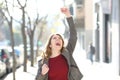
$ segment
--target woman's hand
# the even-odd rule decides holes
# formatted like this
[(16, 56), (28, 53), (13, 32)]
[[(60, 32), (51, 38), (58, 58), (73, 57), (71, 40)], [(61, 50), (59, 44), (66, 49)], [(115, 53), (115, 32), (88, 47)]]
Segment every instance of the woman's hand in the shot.
[(66, 7), (62, 7), (61, 10), (62, 13), (66, 15), (66, 17), (71, 17), (71, 15), (69, 9)]
[(48, 73), (49, 69), (48, 65), (44, 64), (43, 63), (42, 70), (41, 74), (44, 75), (47, 73)]

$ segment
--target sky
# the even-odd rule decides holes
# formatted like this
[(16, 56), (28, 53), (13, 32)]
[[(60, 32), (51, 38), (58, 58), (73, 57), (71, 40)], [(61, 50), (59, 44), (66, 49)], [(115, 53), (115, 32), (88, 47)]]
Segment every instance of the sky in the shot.
[[(27, 0), (27, 5), (26, 9), (29, 13), (30, 16), (34, 16), (37, 10), (41, 16), (45, 15), (49, 13), (50, 14), (54, 14), (59, 12), (61, 6), (62, 8), (63, 6), (63, 0)], [(17, 6), (17, 8), (14, 8), (13, 10), (12, 6), (13, 0), (7, 0), (9, 4), (8, 5), (11, 12), (11, 15), (13, 15), (17, 17), (19, 14), (20, 14), (20, 10), (18, 8), (18, 5), (15, 4), (17, 4), (17, 0), (14, 0), (14, 5)], [(19, 0), (20, 2), (20, 3), (24, 4), (25, 2), (25, 0)], [(16, 15), (15, 13), (17, 12), (17, 16)]]
[[(64, 6), (64, 2), (63, 1), (65, 0), (27, 0), (27, 7), (25, 8), (28, 13), (29, 16), (34, 18), (31, 19), (35, 19), (36, 17), (37, 10), (40, 15), (40, 17), (46, 16), (46, 14), (52, 15), (53, 16), (60, 13), (60, 8)], [(11, 8), (10, 11), (11, 11), (11, 15), (13, 15), (14, 19), (19, 20), (21, 19), (21, 15), (22, 15), (20, 8), (19, 10), (17, 6), (16, 8), (13, 9), (11, 5), (13, 2), (12, 3), (13, 0), (8, 0), (9, 2), (9, 8)], [(58, 32), (60, 32), (64, 33), (64, 29), (65, 29), (64, 25), (60, 23), (62, 22), (60, 21), (59, 20), (57, 24), (61, 24), (61, 25), (56, 25), (61, 27), (59, 27), (57, 27)], [(67, 5), (71, 3), (73, 0), (66, 0), (66, 4), (67, 2), (66, 6)], [(16, 7), (16, 5), (19, 6), (17, 4), (17, 0), (14, 0), (14, 4)], [(23, 5), (25, 2), (25, 0), (20, 0), (20, 1)], [(64, 26), (62, 27), (60, 26)], [(62, 28), (62, 32), (61, 30)]]
[[(29, 0), (29, 2), (27, 10), (28, 10), (33, 13), (34, 13), (34, 10), (36, 10), (36, 6), (39, 6), (38, 7), (38, 11), (40, 15), (51, 14), (55, 14), (59, 12), (61, 7), (63, 6), (63, 0), (37, 0), (37, 5), (36, 4), (35, 0)], [(35, 6), (31, 6), (31, 4), (33, 5)]]
[[(26, 9), (29, 15), (32, 17), (32, 16), (35, 17), (37, 11), (41, 16), (45, 16), (47, 14), (54, 14), (52, 15), (60, 13), (60, 8), (64, 6), (64, 2), (62, 1), (66, 1), (66, 5), (71, 4), (69, 3), (73, 2), (73, 0), (27, 0), (27, 5)], [(13, 9), (11, 5), (13, 2), (13, 0), (7, 0), (9, 3), (9, 7), (11, 7), (11, 11), (10, 9), (11, 13), (11, 15), (13, 15), (18, 18), (20, 17), (18, 16), (22, 14), (21, 13), (19, 9), (18, 8), (18, 7)], [(24, 4), (25, 2), (25, 0), (19, 0), (20, 2), (20, 3)], [(18, 0), (14, 0), (14, 3), (16, 7), (17, 1)]]
[[(33, 0), (27, 0), (29, 1), (27, 7), (28, 7), (27, 10), (31, 12), (29, 12), (31, 16), (32, 14), (33, 16), (36, 14), (34, 14), (36, 10), (37, 5), (39, 7), (37, 9), (38, 11), (41, 16), (45, 16), (47, 14), (51, 15), (51, 19), (49, 20), (53, 19), (54, 15), (61, 13), (60, 12), (60, 8), (64, 6), (64, 4), (63, 0), (35, 0), (37, 1)], [(65, 30), (65, 28), (61, 21), (62, 20), (58, 20), (58, 22), (57, 20), (55, 25), (57, 26), (53, 28), (55, 28), (57, 33), (59, 33), (63, 34)], [(73, 1), (74, 0), (66, 0), (68, 4), (65, 5), (71, 4), (69, 3)], [(33, 5), (35, 6), (31, 6), (31, 4)], [(50, 24), (52, 24), (51, 22)]]
[[(62, 1), (66, 1), (66, 5), (71, 4), (69, 3), (73, 2), (73, 0), (28, 0), (28, 4), (29, 3), (27, 7), (29, 7), (26, 9), (32, 12), (33, 10), (33, 14), (35, 9), (36, 11), (36, 5), (37, 7), (38, 5), (38, 10), (41, 15), (44, 15), (49, 13), (50, 14), (55, 14), (60, 12), (60, 8), (64, 6), (64, 2)], [(31, 6), (32, 3), (33, 6)], [(36, 4), (37, 2), (37, 5)]]

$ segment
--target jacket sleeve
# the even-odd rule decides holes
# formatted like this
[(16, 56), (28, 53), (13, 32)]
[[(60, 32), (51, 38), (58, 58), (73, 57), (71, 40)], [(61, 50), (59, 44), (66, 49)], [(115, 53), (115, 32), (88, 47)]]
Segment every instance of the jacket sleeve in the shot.
[(38, 61), (38, 70), (37, 74), (35, 78), (35, 80), (44, 80), (46, 76), (47, 75), (42, 76), (44, 75), (41, 75), (42, 65), (43, 65), (42, 60), (42, 59)]
[(67, 18), (67, 20), (69, 27), (70, 35), (67, 46), (66, 47), (69, 52), (69, 53), (73, 54), (73, 52), (75, 48), (77, 40), (77, 33), (75, 27), (74, 22), (72, 17), (68, 17), (70, 18)]

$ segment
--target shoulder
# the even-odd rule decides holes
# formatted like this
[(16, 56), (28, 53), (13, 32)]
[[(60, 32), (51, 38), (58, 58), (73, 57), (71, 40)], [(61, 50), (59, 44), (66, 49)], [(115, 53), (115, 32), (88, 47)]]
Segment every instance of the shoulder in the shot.
[(41, 59), (38, 61), (38, 65), (39, 67), (43, 64), (44, 60), (45, 59)]
[(37, 62), (39, 63), (44, 59), (41, 59)]
[(68, 53), (70, 51), (66, 48), (64, 48), (63, 53)]

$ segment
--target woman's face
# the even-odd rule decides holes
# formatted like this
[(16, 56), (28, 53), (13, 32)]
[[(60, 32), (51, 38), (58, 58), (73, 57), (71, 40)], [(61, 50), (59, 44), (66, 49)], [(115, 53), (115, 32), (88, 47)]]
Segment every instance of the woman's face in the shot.
[(62, 37), (56, 34), (52, 36), (51, 41), (50, 48), (53, 50), (59, 50), (60, 51), (63, 46), (63, 41)]

